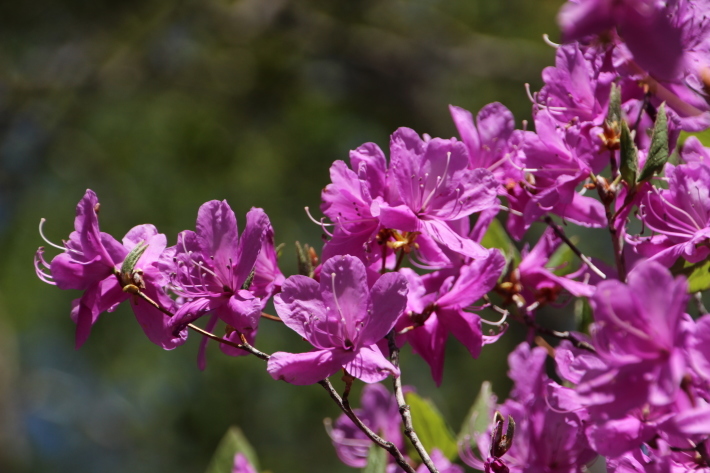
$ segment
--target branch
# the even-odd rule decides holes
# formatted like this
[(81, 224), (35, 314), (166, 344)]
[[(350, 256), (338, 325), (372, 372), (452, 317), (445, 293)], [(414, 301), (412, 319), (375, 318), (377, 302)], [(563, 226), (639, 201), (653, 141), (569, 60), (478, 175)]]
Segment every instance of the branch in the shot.
[[(374, 442), (380, 447), (389, 452), (399, 466), (407, 473), (417, 473), (407, 462), (406, 459), (400, 450), (391, 442), (387, 441), (375, 433), (366, 425), (362, 421), (353, 411), (347, 399), (342, 399), (327, 378), (317, 383), (323, 386), (338, 406), (353, 422), (362, 431)], [(244, 334), (239, 333), (241, 343), (236, 343), (213, 334), (193, 324), (188, 324), (187, 327), (208, 338), (227, 345), (244, 350), (257, 357), (265, 361), (270, 360), (270, 355), (260, 351), (251, 345), (247, 340)], [(127, 291), (140, 297), (154, 307), (172, 318), (173, 314), (139, 290), (136, 286), (133, 286)], [(432, 473), (438, 473), (435, 469)], [(262, 312), (262, 316), (266, 315)]]
[[(186, 326), (196, 332), (208, 338), (235, 348), (244, 350), (254, 355), (263, 360), (268, 361), (269, 355), (258, 350), (248, 343), (244, 335), (240, 333), (241, 343), (236, 343), (211, 333), (191, 323)], [(174, 317), (174, 314), (163, 307), (137, 288), (136, 286), (129, 285), (127, 291), (138, 296), (154, 307), (170, 317)]]
[(565, 234), (562, 228), (555, 223), (549, 215), (546, 215), (544, 219), (546, 223), (550, 226), (557, 236), (563, 240), (580, 259), (585, 264), (596, 274), (603, 279), (607, 279), (607, 276), (593, 264), (591, 260), (579, 250), (576, 246)]
[[(439, 472), (414, 430), (411, 416), (410, 407), (406, 404), (402, 388), (401, 375), (394, 378), (393, 383), (395, 395), (399, 409), (404, 425), (404, 433), (409, 439), (429, 471), (432, 473), (439, 473)], [(394, 336), (394, 331), (390, 331), (387, 337), (389, 342), (390, 356), (391, 363), (397, 368), (399, 367), (399, 350), (395, 342)]]
[(353, 422), (361, 430), (376, 444), (381, 448), (389, 452), (399, 466), (408, 473), (417, 473), (406, 460), (400, 450), (391, 442), (385, 440), (375, 433), (366, 425), (362, 421), (352, 410), (347, 399), (343, 400), (336, 391), (328, 379), (317, 382), (326, 390), (339, 407)]

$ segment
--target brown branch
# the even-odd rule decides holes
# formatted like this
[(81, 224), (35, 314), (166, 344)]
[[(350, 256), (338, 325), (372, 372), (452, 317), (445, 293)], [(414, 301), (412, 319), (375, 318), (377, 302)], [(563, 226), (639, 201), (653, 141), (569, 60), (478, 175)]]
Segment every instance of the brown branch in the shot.
[(382, 438), (374, 432), (366, 425), (362, 421), (352, 410), (348, 401), (341, 398), (328, 379), (317, 382), (326, 390), (339, 407), (357, 427), (365, 433), (368, 438), (381, 448), (389, 452), (399, 466), (408, 473), (417, 473), (407, 461), (399, 449), (392, 443)]
[(555, 223), (549, 215), (546, 215), (544, 219), (548, 226), (550, 226), (557, 236), (565, 242), (569, 247), (580, 259), (586, 265), (596, 274), (603, 279), (607, 279), (607, 276), (593, 264), (591, 260), (579, 250), (573, 242), (565, 235), (564, 230)]
[[(430, 473), (439, 473), (439, 472), (417, 435), (414, 429), (409, 405), (407, 405), (404, 396), (402, 387), (401, 376), (395, 376), (393, 382), (395, 395), (399, 409), (404, 425), (404, 433), (410, 441), (426, 466)], [(394, 331), (390, 331), (387, 337), (389, 342), (390, 358), (391, 363), (397, 368), (399, 367), (399, 350), (395, 342), (395, 336)]]
[[(414, 469), (407, 461), (401, 451), (397, 448), (395, 444), (384, 439), (371, 430), (353, 411), (347, 398), (341, 398), (327, 378), (317, 383), (323, 386), (338, 406), (353, 422), (364, 433), (376, 444), (388, 452), (394, 459), (397, 464), (407, 473), (417, 473)], [(193, 324), (188, 324), (187, 327), (200, 334), (208, 338), (227, 345), (244, 350), (257, 357), (265, 361), (270, 360), (270, 355), (260, 351), (251, 345), (247, 340), (244, 334), (239, 333), (241, 343), (236, 343), (213, 334)], [(142, 292), (136, 286), (136, 291), (130, 290), (130, 292), (137, 295), (157, 309), (171, 317), (174, 315)], [(270, 316), (280, 321), (278, 317)], [(262, 316), (269, 315), (262, 312)]]
[(264, 312), (261, 312), (261, 317), (266, 319), (279, 322), (283, 322), (283, 320), (277, 316), (272, 315)]

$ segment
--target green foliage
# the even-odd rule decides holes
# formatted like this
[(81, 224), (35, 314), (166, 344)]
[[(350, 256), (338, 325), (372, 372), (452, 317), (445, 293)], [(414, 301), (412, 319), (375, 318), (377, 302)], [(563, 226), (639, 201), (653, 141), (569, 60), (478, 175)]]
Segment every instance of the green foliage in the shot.
[(492, 404), (494, 400), (491, 383), (485, 380), (481, 385), (480, 391), (464, 420), (457, 438), (458, 443), (462, 444), (468, 441), (471, 448), (475, 448), (477, 444), (476, 439), (476, 435), (485, 433), (490, 422), (490, 416)]
[(258, 462), (255, 452), (241, 430), (235, 426), (231, 426), (221, 440), (215, 452), (205, 473), (231, 473), (234, 463), (234, 458), (237, 453), (243, 453), (258, 472), (259, 469)]
[(639, 177), (639, 182), (643, 182), (651, 178), (655, 174), (660, 173), (668, 160), (669, 156), (668, 131), (667, 119), (664, 102), (658, 109), (657, 115), (652, 136), (651, 143), (647, 159)]
[[(425, 448), (430, 452), (435, 448), (439, 449), (450, 461), (458, 457), (458, 450), (457, 443), (452, 431), (449, 427), (441, 414), (431, 400), (425, 399), (414, 393), (409, 392), (405, 396), (407, 404), (409, 404), (412, 417), (413, 426)], [(419, 457), (411, 445), (408, 445), (408, 452), (411, 457), (416, 458)]]
[(618, 133), (621, 122), (621, 92), (620, 88), (617, 84), (613, 83), (611, 88), (608, 111), (605, 121), (606, 126), (611, 130)]
[[(574, 264), (576, 256), (570, 247), (566, 244), (562, 244), (551, 256), (547, 265), (548, 268), (555, 268), (554, 273), (558, 276), (564, 276), (575, 271), (575, 266)], [(578, 238), (574, 236), (570, 238), (571, 242), (576, 245)]]
[(362, 469), (362, 473), (385, 473), (387, 465), (388, 452), (373, 443), (370, 447), (368, 453), (368, 462), (365, 468)]
[(512, 261), (517, 266), (521, 260), (521, 255), (517, 248), (498, 219), (493, 219), (488, 229), (481, 242), (482, 245), (486, 248), (496, 248), (500, 249), (505, 257), (508, 264)]
[(710, 289), (710, 259), (693, 264), (688, 262), (681, 258), (674, 265), (671, 269), (671, 272), (675, 275), (684, 275), (688, 280), (688, 293), (694, 293)]
[(130, 275), (133, 271), (137, 262), (148, 247), (148, 244), (141, 242), (130, 251), (126, 257), (123, 262), (120, 270), (122, 274)]
[(624, 121), (621, 126), (620, 149), (620, 173), (624, 181), (632, 188), (636, 186), (638, 171), (638, 152), (632, 137), (627, 123)]

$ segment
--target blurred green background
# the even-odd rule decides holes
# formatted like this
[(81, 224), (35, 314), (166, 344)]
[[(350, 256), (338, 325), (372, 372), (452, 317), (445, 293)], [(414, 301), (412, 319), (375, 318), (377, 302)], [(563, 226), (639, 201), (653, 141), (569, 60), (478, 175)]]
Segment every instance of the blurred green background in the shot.
[[(127, 306), (101, 317), (85, 347), (75, 352), (69, 303), (80, 294), (48, 287), (35, 277), (31, 257), (41, 241), (36, 228), (41, 216), (48, 219), (45, 231), (54, 242), (66, 238), (72, 228), (75, 206), (87, 187), (96, 191), (102, 203), (102, 229), (119, 238), (133, 225), (152, 222), (173, 242), (178, 231), (193, 227), (198, 206), (209, 199), (228, 199), (240, 222), (251, 205), (265, 208), (275, 228), (277, 243), (287, 243), (281, 263), (286, 275), (295, 273), (294, 240), (320, 246), (320, 229), (307, 220), (302, 207), (318, 208), (330, 164), (364, 142), (375, 141), (386, 150), (389, 134), (402, 125), (443, 138), (457, 134), (446, 109), (450, 102), (475, 112), (488, 102), (501, 101), (515, 113), (518, 127), (531, 113), (523, 84), (539, 89), (541, 68), (553, 64), (554, 50), (542, 43), (542, 33), (558, 36), (554, 18), (562, 0), (299, 0), (110, 1), (41, 0), (0, 3), (0, 239), (3, 249), (0, 291), (0, 472), (203, 472), (220, 438), (230, 425), (239, 425), (255, 447), (263, 468), (278, 473), (350, 471), (337, 460), (321, 421), (339, 413), (319, 386), (297, 387), (272, 381), (257, 358), (228, 358), (211, 345), (206, 372), (196, 369), (197, 337), (171, 353), (148, 343)], [(496, 345), (486, 347), (480, 360), (471, 360), (458, 345), (450, 344), (442, 389), (435, 389), (424, 362), (404, 350), (404, 384), (415, 384), (422, 395), (433, 398), (456, 431), (484, 379), (493, 379), (495, 391), (504, 396), (507, 390), (505, 355), (516, 342), (514, 329)], [(298, 336), (264, 320), (257, 345), (265, 351), (306, 349)]]

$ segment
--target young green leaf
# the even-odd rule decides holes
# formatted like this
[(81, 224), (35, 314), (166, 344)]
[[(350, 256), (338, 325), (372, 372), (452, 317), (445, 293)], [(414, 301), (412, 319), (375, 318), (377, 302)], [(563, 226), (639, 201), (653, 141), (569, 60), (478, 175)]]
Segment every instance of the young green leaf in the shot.
[(235, 455), (238, 453), (244, 454), (257, 471), (259, 470), (258, 461), (253, 448), (248, 441), (241, 430), (235, 426), (231, 426), (222, 438), (206, 470), (206, 473), (231, 473), (233, 468)]
[(620, 174), (624, 181), (628, 184), (630, 188), (634, 188), (637, 182), (638, 168), (638, 154), (636, 146), (633, 141), (629, 128), (626, 122), (623, 122), (621, 127), (620, 150)]
[(148, 243), (140, 242), (130, 251), (124, 260), (121, 267), (121, 273), (127, 275), (131, 274), (134, 270), (137, 262), (148, 247)]
[(621, 120), (621, 94), (620, 87), (616, 84), (612, 83), (610, 95), (608, 111), (605, 120), (605, 124), (609, 129), (614, 130), (618, 133)]
[[(430, 400), (422, 398), (416, 394), (412, 392), (405, 394), (406, 401), (410, 408), (414, 429), (426, 450), (430, 452), (435, 448), (439, 449), (448, 459), (453, 460), (457, 458), (458, 454), (458, 450), (457, 443), (451, 430), (434, 404)], [(418, 457), (412, 446), (412, 451), (408, 451), (411, 457)]]
[(680, 259), (670, 268), (674, 276), (681, 275), (685, 276), (688, 280), (688, 292), (692, 294), (693, 293), (703, 291), (710, 289), (710, 259), (693, 264), (681, 259)]
[(648, 180), (655, 174), (660, 173), (665, 165), (669, 158), (668, 129), (667, 117), (665, 109), (665, 103), (662, 103), (658, 110), (651, 141), (651, 143), (647, 159), (639, 177), (638, 181), (643, 182)]
[(491, 383), (485, 380), (481, 386), (479, 393), (465, 418), (458, 435), (457, 440), (459, 444), (469, 443), (472, 449), (476, 447), (476, 435), (485, 434), (489, 424), (492, 408), (495, 403), (495, 397), (492, 391)]
[(491, 222), (487, 231), (482, 239), (481, 244), (486, 248), (496, 248), (500, 249), (508, 262), (513, 261), (516, 265), (520, 263), (521, 259), (520, 253), (507, 233), (500, 221), (494, 218)]
[(362, 473), (386, 473), (387, 467), (387, 459), (388, 453), (383, 449), (372, 442), (368, 452), (368, 464), (362, 469)]

